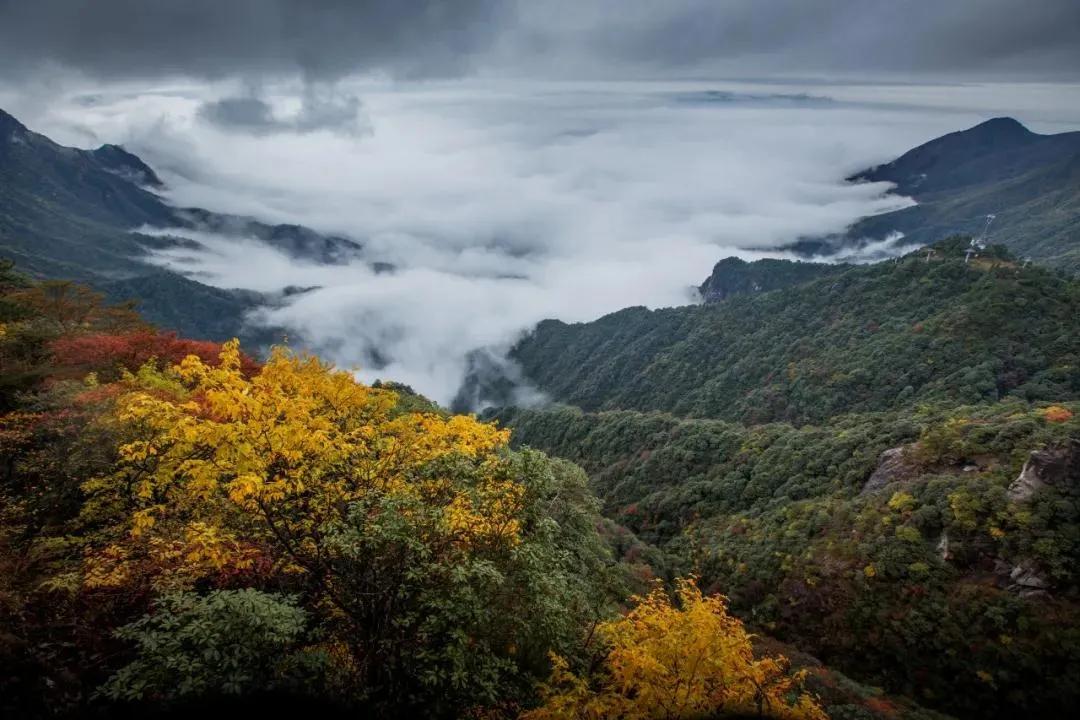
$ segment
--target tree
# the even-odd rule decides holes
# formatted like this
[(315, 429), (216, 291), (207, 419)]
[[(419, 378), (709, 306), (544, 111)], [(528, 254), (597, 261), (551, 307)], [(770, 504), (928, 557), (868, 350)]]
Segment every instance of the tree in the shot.
[(203, 597), (193, 593), (172, 593), (159, 598), (154, 612), (120, 629), (117, 635), (136, 644), (140, 650), (138, 658), (115, 674), (102, 689), (102, 694), (112, 699), (137, 700), (148, 698), (174, 698), (212, 693), (239, 694), (247, 690), (261, 690), (282, 683), (289, 670), (289, 653), (305, 633), (306, 613), (290, 598), (245, 589), (212, 592)]
[(636, 598), (637, 606), (621, 619), (599, 625), (598, 635), (609, 646), (600, 674), (582, 678), (572, 673), (566, 660), (555, 656), (552, 677), (543, 691), (544, 705), (524, 715), (525, 720), (555, 720), (617, 718), (628, 720), (676, 719), (735, 715), (814, 720), (825, 720), (826, 716), (814, 698), (800, 689), (803, 673), (789, 673), (785, 657), (754, 658), (750, 637), (739, 620), (728, 615), (722, 597), (704, 597), (691, 578), (677, 581), (678, 608), (660, 586), (645, 596)]
[(399, 411), (395, 392), (361, 385), (351, 374), (278, 347), (255, 375), (245, 375), (236, 341), (225, 345), (215, 366), (194, 355), (164, 371), (151, 364), (125, 376), (111, 419), (125, 436), (116, 470), (87, 482), (81, 524), (92, 534), (80, 580), (85, 592), (171, 592), (240, 585), (296, 594), (318, 623), (322, 644), (351, 696), (387, 708), (415, 707), (436, 715), (504, 698), (513, 686), (528, 689), (536, 658), (552, 648), (571, 653), (581, 627), (600, 608), (594, 583), (607, 559), (596, 531), (597, 515), (580, 470), (534, 453), (510, 453), (508, 432), (470, 417)]
[[(189, 355), (197, 355), (205, 364), (216, 365), (221, 351), (220, 343), (179, 338), (173, 332), (160, 332), (151, 328), (117, 333), (67, 334), (49, 343), (51, 374), (53, 378), (71, 377), (79, 380), (93, 371), (102, 382), (117, 379), (122, 368), (134, 372), (153, 359), (165, 365), (177, 364)], [(249, 376), (258, 370), (258, 364), (246, 355), (240, 354), (241, 370)]]

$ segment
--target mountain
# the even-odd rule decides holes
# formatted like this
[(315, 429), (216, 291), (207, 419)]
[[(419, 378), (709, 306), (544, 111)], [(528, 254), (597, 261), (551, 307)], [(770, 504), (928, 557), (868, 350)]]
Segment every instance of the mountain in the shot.
[(991, 242), (1006, 245), (1014, 254), (1074, 273), (1080, 272), (1080, 132), (1045, 135), (1034, 133), (1012, 118), (995, 118), (969, 129), (940, 137), (916, 148), (889, 163), (854, 175), (851, 182), (892, 182), (896, 187), (892, 192), (913, 198), (918, 205), (859, 220), (842, 235), (799, 242), (795, 247), (809, 253), (822, 253), (884, 239), (899, 231), (908, 243), (928, 244), (957, 232), (981, 236), (989, 214), (996, 215), (988, 231)]
[[(820, 271), (724, 260), (703, 288), (717, 288), (713, 303), (658, 310), (628, 308), (589, 323), (543, 322), (512, 350), (525, 378), (556, 403), (491, 409), (486, 414), (512, 431), (512, 442), (572, 461), (586, 470), (605, 517), (638, 543), (658, 549), (672, 573), (693, 572), (703, 587), (728, 597), (732, 610), (755, 626), (863, 682), (962, 718), (1055, 717), (1076, 701), (1080, 682), (1080, 431), (1080, 280), (1034, 265), (1026, 265), (999, 245), (966, 259), (970, 237), (956, 236), (894, 261)], [(759, 278), (787, 268), (778, 290), (753, 289)], [(873, 717), (853, 708), (829, 712), (831, 717)], [(634, 560), (642, 550), (628, 543), (624, 560)]]
[(721, 303), (662, 309), (628, 308), (588, 323), (570, 324), (547, 319), (516, 345), (511, 354), (528, 380), (555, 400), (591, 410), (625, 409), (669, 411), (681, 415), (752, 422), (784, 420), (799, 423), (816, 422), (842, 412), (886, 410), (922, 401), (978, 402), (1006, 397), (1071, 399), (1080, 397), (1080, 285), (1036, 266), (1023, 267), (1000, 248), (991, 248), (968, 264), (963, 257), (968, 238), (958, 237), (938, 244), (931, 260), (916, 252), (895, 262), (848, 267), (808, 283), (765, 293), (731, 296)]
[(39, 278), (62, 278), (83, 281), (113, 299), (137, 298), (142, 313), (153, 322), (192, 337), (219, 340), (242, 335), (249, 345), (262, 345), (275, 334), (270, 330), (255, 330), (244, 323), (246, 313), (275, 299), (253, 293), (214, 288), (148, 262), (148, 252), (169, 247), (198, 247), (196, 240), (138, 232), (142, 227), (204, 231), (236, 237), (255, 238), (297, 258), (313, 262), (340, 263), (359, 256), (362, 245), (343, 237), (327, 236), (296, 225), (268, 225), (249, 218), (169, 205), (158, 192), (166, 188), (155, 172), (138, 157), (115, 145), (104, 145), (92, 151), (64, 147), (33, 131), (0, 109), (0, 255), (14, 261), (21, 270)]

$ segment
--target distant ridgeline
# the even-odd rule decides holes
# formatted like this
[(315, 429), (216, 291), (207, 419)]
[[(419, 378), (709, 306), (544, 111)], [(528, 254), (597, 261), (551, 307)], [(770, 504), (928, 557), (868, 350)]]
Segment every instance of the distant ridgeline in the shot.
[(543, 321), (511, 351), (529, 381), (556, 400), (591, 410), (616, 409), (661, 410), (689, 416), (726, 419), (752, 423), (782, 420), (799, 423), (819, 421), (841, 412), (885, 410), (930, 401), (969, 403), (1014, 396), (1026, 399), (1071, 399), (1080, 396), (1080, 292), (1077, 283), (1040, 267), (1022, 265), (1001, 248), (991, 248), (970, 262), (964, 262), (968, 238), (954, 238), (938, 244), (929, 260), (926, 252), (912, 253), (897, 261), (824, 270), (810, 265), (804, 275), (824, 277), (770, 292), (731, 295), (724, 302), (656, 310), (630, 307), (589, 323), (569, 324), (554, 320)]
[(860, 220), (842, 235), (805, 239), (792, 248), (810, 254), (827, 254), (881, 240), (899, 231), (907, 244), (929, 244), (954, 233), (981, 234), (989, 214), (995, 216), (988, 233), (992, 242), (1006, 245), (1016, 255), (1074, 273), (1080, 272), (1080, 131), (1049, 135), (1034, 134), (1013, 118), (996, 118), (964, 131), (951, 133), (911, 150), (890, 163), (869, 169), (848, 179), (854, 182), (890, 182), (896, 184), (895, 194), (912, 197), (918, 205)]
[(195, 208), (172, 208), (157, 193), (165, 188), (154, 171), (134, 155), (112, 144), (90, 151), (64, 147), (29, 129), (0, 109), (0, 257), (13, 260), (21, 270), (39, 278), (68, 279), (88, 283), (115, 301), (135, 298), (143, 315), (155, 324), (197, 338), (221, 340), (240, 335), (252, 347), (262, 346), (281, 335), (269, 329), (251, 329), (243, 319), (252, 308), (279, 300), (258, 293), (214, 288), (147, 262), (146, 256), (152, 250), (173, 247), (198, 248), (198, 243), (189, 239), (140, 234), (140, 227), (195, 229), (243, 238), (257, 238), (294, 257), (313, 262), (334, 263), (356, 256), (362, 246), (345, 238), (321, 235), (306, 228), (290, 225), (269, 226), (247, 218), (215, 214)]
[(766, 259), (750, 262), (734, 257), (727, 257), (716, 264), (711, 275), (699, 288), (702, 298), (706, 302), (717, 302), (736, 295), (766, 292), (804, 283), (819, 278), (840, 273), (847, 269), (848, 265), (804, 262), (794, 262), (786, 260)]
[[(891, 261), (861, 266), (723, 259), (700, 288), (704, 305), (656, 310), (629, 308), (588, 323), (543, 322), (511, 351), (525, 379), (560, 405), (488, 411), (513, 431), (513, 440), (584, 466), (608, 518), (659, 549), (673, 573), (694, 572), (706, 588), (728, 595), (734, 609), (754, 625), (855, 677), (961, 718), (1055, 717), (1069, 713), (1080, 699), (1080, 412), (1080, 280), (1080, 188), (1077, 157), (1080, 135), (1036, 136), (1014, 121), (997, 120), (928, 144), (851, 180), (896, 182), (896, 192), (916, 198), (919, 206), (862, 220), (843, 236), (801, 242), (794, 249), (810, 254), (834, 254), (903, 232), (905, 242), (930, 246)], [(832, 717), (909, 717), (887, 701)], [(991, 213), (990, 245), (973, 254), (972, 234), (981, 238)]]

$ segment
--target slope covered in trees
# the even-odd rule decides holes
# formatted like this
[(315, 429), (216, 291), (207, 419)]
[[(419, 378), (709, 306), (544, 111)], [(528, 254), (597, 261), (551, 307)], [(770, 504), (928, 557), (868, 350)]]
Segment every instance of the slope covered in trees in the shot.
[[(776, 647), (753, 646), (743, 623), (727, 614), (721, 599), (695, 596), (688, 581), (674, 605), (659, 584), (643, 598), (627, 600), (630, 590), (647, 590), (652, 570), (638, 558), (615, 562), (610, 548), (642, 546), (601, 516), (581, 468), (535, 451), (510, 449), (508, 431), (472, 417), (448, 414), (401, 385), (368, 386), (310, 356), (277, 347), (262, 364), (242, 354), (237, 343), (193, 341), (157, 331), (127, 307), (108, 307), (96, 293), (72, 283), (29, 281), (1, 265), (0, 281), (0, 715), (17, 717), (188, 715), (228, 707), (277, 713), (291, 707), (325, 716), (516, 717), (526, 711), (549, 712), (541, 682), (555, 690), (570, 673), (603, 694), (605, 677), (591, 672), (605, 658), (628, 652), (645, 668), (668, 662), (679, 649), (624, 632), (634, 624), (723, 630), (677, 661), (666, 681), (709, 688), (671, 711), (658, 706), (637, 717), (693, 717), (701, 707), (741, 711), (760, 708), (762, 718), (823, 717), (814, 682), (837, 703), (857, 704), (874, 693), (816, 665), (790, 663)], [(620, 620), (627, 603), (637, 609)]]
[(59, 145), (0, 110), (0, 257), (17, 263), (22, 271), (39, 278), (75, 280), (89, 284), (115, 301), (136, 299), (144, 316), (155, 324), (200, 339), (222, 340), (239, 335), (253, 348), (264, 346), (277, 339), (272, 331), (255, 331), (245, 325), (245, 315), (255, 307), (273, 301), (256, 293), (214, 288), (148, 262), (147, 253), (157, 249), (198, 244), (189, 239), (146, 234), (142, 228), (202, 230), (228, 236), (258, 239), (291, 256), (313, 262), (332, 263), (357, 255), (361, 245), (342, 237), (321, 235), (307, 228), (291, 225), (267, 225), (251, 219), (171, 206), (158, 194), (165, 186), (151, 168), (134, 155), (113, 144), (87, 151)]
[(1024, 267), (994, 247), (969, 263), (964, 260), (967, 239), (958, 237), (939, 243), (932, 257), (916, 252), (897, 261), (850, 268), (835, 276), (768, 293), (734, 296), (720, 303), (655, 310), (628, 308), (589, 323), (571, 324), (545, 320), (512, 351), (527, 378), (554, 399), (590, 410), (613, 409), (663, 410), (683, 415), (757, 423), (770, 421), (815, 422), (843, 412), (887, 410), (922, 402), (971, 403), (1008, 397), (1064, 400), (1080, 397), (1080, 284), (1040, 268)]
[(797, 244), (805, 250), (824, 252), (857, 246), (901, 232), (906, 243), (927, 244), (953, 233), (980, 234), (990, 213), (996, 215), (990, 232), (994, 242), (1004, 244), (1017, 255), (1033, 258), (1036, 262), (1073, 273), (1080, 271), (1080, 131), (1048, 135), (1034, 133), (1012, 118), (998, 117), (963, 131), (951, 133), (913, 149), (891, 162), (850, 177), (855, 182), (889, 182), (895, 184), (895, 193), (916, 199), (917, 205), (859, 220), (842, 235)]
[(836, 274), (768, 292), (732, 295), (712, 304), (654, 311), (633, 308), (579, 326), (547, 321), (513, 350), (526, 375), (564, 406), (495, 409), (491, 415), (513, 430), (513, 442), (571, 460), (585, 468), (606, 516), (657, 549), (673, 574), (697, 574), (703, 589), (728, 595), (732, 613), (859, 679), (961, 717), (1061, 716), (1076, 702), (1080, 682), (1080, 577), (1080, 324), (1080, 282), (1018, 262), (1000, 247), (966, 260), (967, 238), (957, 237), (890, 263), (838, 269)]
[(743, 424), (628, 411), (584, 413), (574, 408), (503, 410), (497, 416), (513, 430), (514, 444), (541, 449), (584, 466), (607, 516), (661, 548), (675, 573), (697, 573), (704, 588), (729, 595), (735, 614), (862, 680), (962, 717), (1060, 716), (1077, 700), (1080, 662), (1080, 448), (1080, 403), (1030, 404), (1016, 398), (972, 407), (929, 403), (898, 411), (839, 416), (822, 425)]
[(843, 272), (849, 266), (838, 264), (813, 263), (778, 259), (762, 259), (750, 262), (734, 257), (728, 257), (717, 263), (712, 272), (699, 289), (704, 303), (719, 302), (735, 295), (762, 293), (802, 284), (823, 277)]

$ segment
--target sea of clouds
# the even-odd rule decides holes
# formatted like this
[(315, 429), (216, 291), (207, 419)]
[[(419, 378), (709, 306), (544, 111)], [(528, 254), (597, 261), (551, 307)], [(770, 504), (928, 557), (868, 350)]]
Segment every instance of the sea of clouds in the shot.
[(295, 259), (256, 240), (189, 232), (203, 249), (159, 253), (154, 261), (216, 286), (274, 292), (289, 286), (315, 288), (253, 315), (249, 321), (286, 327), (299, 341), (343, 366), (358, 366), (361, 377), (399, 380), (445, 404), (454, 396), (466, 372), (469, 353), (479, 348), (498, 358), (541, 318), (586, 321), (629, 305), (666, 306), (695, 302), (695, 290), (721, 257), (784, 256), (777, 249), (801, 237), (839, 232), (858, 217), (894, 209), (909, 201), (884, 195), (885, 185), (849, 185), (843, 178), (943, 133), (970, 126), (996, 114), (1014, 114), (1042, 132), (1066, 127), (1063, 108), (1076, 107), (1075, 94), (1059, 104), (1054, 86), (936, 86), (749, 83), (385, 83), (355, 80), (324, 88), (285, 86), (248, 89), (222, 85), (130, 86), (71, 93), (66, 101), (21, 107), (26, 123), (72, 145), (120, 142), (152, 165), (166, 182), (169, 202), (344, 235), (364, 245), (362, 255), (345, 264), (325, 265)]

